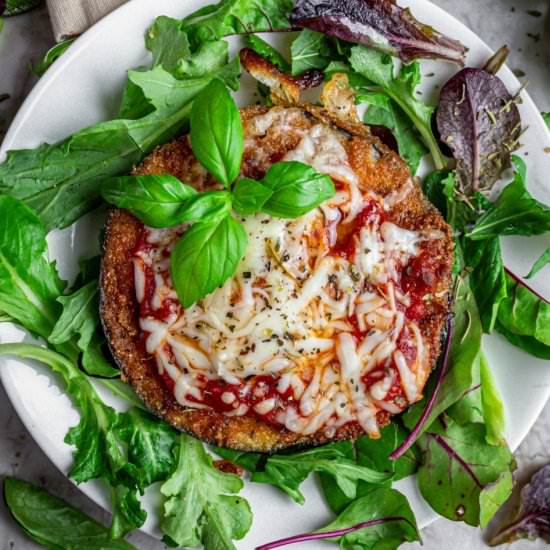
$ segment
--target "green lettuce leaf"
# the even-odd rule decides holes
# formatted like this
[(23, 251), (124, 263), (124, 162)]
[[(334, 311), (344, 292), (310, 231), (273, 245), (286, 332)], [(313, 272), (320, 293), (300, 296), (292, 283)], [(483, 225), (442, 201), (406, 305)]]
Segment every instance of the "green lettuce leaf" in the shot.
[(111, 540), (109, 529), (72, 507), (62, 500), (51, 495), (46, 491), (23, 481), (8, 476), (4, 481), (4, 497), (7, 505), (13, 517), (28, 537), (44, 547), (59, 550), (77, 550), (85, 548), (87, 550), (135, 550), (134, 546), (122, 540)]
[(161, 487), (161, 492), (166, 498), (164, 506), (164, 516), (161, 522), (161, 529), (169, 542), (181, 546), (197, 547), (202, 543), (206, 550), (235, 548), (232, 541), (242, 539), (251, 527), (252, 513), (246, 500), (236, 495), (243, 487), (243, 482), (238, 476), (221, 472), (213, 466), (211, 457), (206, 452), (201, 442), (184, 434), (180, 434), (178, 438), (177, 465), (172, 474)]
[(425, 104), (417, 99), (414, 92), (420, 80), (420, 66), (418, 62), (414, 62), (409, 65), (404, 65), (397, 76), (394, 75), (394, 65), (390, 56), (375, 51), (359, 45), (351, 48), (350, 62), (353, 69), (368, 80), (373, 85), (369, 87), (370, 91), (383, 92), (402, 110), (415, 126), (432, 156), (436, 169), (441, 170), (446, 166), (446, 162), (442, 154), (437, 141), (432, 133), (431, 122), (434, 108)]
[(503, 474), (510, 474), (515, 467), (513, 456), (507, 446), (491, 446), (485, 441), (486, 431), (482, 424), (470, 424), (462, 426), (451, 421), (443, 432), (435, 425), (418, 441), (423, 453), (424, 461), (417, 474), (417, 482), (422, 495), (435, 511), (446, 518), (456, 521), (463, 521), (471, 525), (486, 525), (498, 508), (511, 494), (511, 477)]
[(251, 479), (256, 482), (272, 484), (285, 492), (295, 501), (303, 505), (305, 499), (298, 486), (313, 472), (323, 473), (331, 476), (345, 496), (352, 499), (356, 497), (357, 482), (361, 480), (371, 483), (381, 483), (391, 478), (392, 474), (381, 473), (357, 464), (349, 458), (344, 446), (337, 444), (332, 444), (301, 452), (289, 454), (277, 454), (268, 458), (263, 470), (254, 472)]

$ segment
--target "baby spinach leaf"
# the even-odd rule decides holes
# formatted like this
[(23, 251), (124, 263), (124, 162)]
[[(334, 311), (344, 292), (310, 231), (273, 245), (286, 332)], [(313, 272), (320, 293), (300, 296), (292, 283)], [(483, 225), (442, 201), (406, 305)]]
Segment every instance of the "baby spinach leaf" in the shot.
[(433, 158), (436, 169), (441, 170), (447, 165), (432, 131), (431, 122), (434, 108), (423, 103), (415, 97), (414, 92), (420, 80), (420, 65), (416, 62), (409, 65), (404, 65), (397, 76), (394, 75), (394, 65), (391, 57), (362, 46), (354, 46), (351, 50), (350, 62), (353, 69), (372, 83), (371, 91), (381, 91), (389, 97), (406, 115), (412, 122), (418, 131)]
[(276, 217), (289, 218), (295, 218), (300, 217), (334, 196), (336, 191), (332, 180), (329, 176), (320, 173), (308, 165), (294, 161), (288, 162), (279, 162), (271, 166), (262, 181), (263, 185), (272, 191), (272, 195), (265, 203), (262, 208), (263, 212)]
[(514, 180), (504, 189), (499, 197), (477, 221), (474, 227), (466, 234), (470, 239), (477, 240), (486, 239), (501, 235), (522, 235), (527, 236), (541, 234), (550, 230), (550, 208), (536, 200), (528, 191), (525, 186), (526, 176), (526, 167), (524, 161), (520, 158), (514, 155), (515, 175)]
[(112, 366), (104, 357), (100, 348), (104, 340), (97, 331), (100, 324), (99, 315), (99, 287), (97, 279), (92, 281), (70, 295), (58, 297), (58, 301), (63, 308), (61, 314), (48, 338), (49, 342), (55, 345), (63, 344), (76, 339), (77, 346), (83, 354), (83, 364), (87, 373), (93, 376), (109, 377), (120, 376), (120, 371)]
[(190, 135), (193, 152), (201, 164), (220, 182), (227, 188), (232, 184), (239, 174), (244, 146), (243, 130), (238, 108), (224, 85), (219, 80), (213, 80), (195, 100), (191, 114), (191, 128)]
[(537, 260), (529, 273), (525, 278), (528, 279), (533, 277), (541, 270), (550, 263), (550, 246)]
[(484, 332), (491, 333), (494, 329), (500, 303), (507, 297), (506, 279), (499, 238), (494, 237), (480, 241), (473, 241), (465, 238), (463, 243), (465, 263), (471, 272), (470, 277), (470, 284), (476, 299)]
[(489, 365), (484, 355), (482, 353), (480, 363), (481, 404), (482, 403), (483, 418), (486, 428), (486, 441), (492, 445), (504, 445), (504, 436), (505, 418), (504, 405), (498, 391)]
[[(486, 524), (496, 511), (495, 500), (502, 504), (511, 494), (511, 485), (506, 477), (500, 477), (503, 473), (511, 471), (515, 466), (513, 455), (506, 446), (492, 446), (485, 442), (485, 427), (481, 424), (470, 424), (461, 426), (451, 421), (442, 433), (427, 432), (418, 442), (423, 452), (424, 461), (417, 474), (418, 486), (423, 496), (435, 511), (446, 518), (474, 525)], [(505, 486), (506, 490), (495, 490), (494, 484), (497, 480)]]
[(265, 31), (286, 30), (290, 29), (288, 17), (293, 5), (292, 0), (265, 0), (260, 3), (253, 0), (222, 0), (217, 4), (207, 5), (182, 20), (182, 27), (187, 33), (192, 47), (196, 48), (203, 43), (221, 39), (225, 36), (236, 34), (246, 34)]
[(36, 335), (48, 338), (61, 311), (61, 307), (57, 300), (63, 292), (65, 285), (59, 278), (54, 263), (50, 263), (46, 257), (47, 251), (46, 234), (41, 222), (32, 210), (17, 200), (7, 195), (0, 195), (0, 310)]
[(244, 255), (247, 243), (247, 235), (242, 225), (230, 216), (214, 222), (198, 222), (185, 232), (171, 254), (171, 268), (172, 278), (180, 301), (185, 308), (189, 307), (197, 301), (213, 291), (235, 273), (238, 264)]
[(147, 49), (152, 53), (153, 59), (153, 67), (159, 66), (169, 72), (173, 72), (178, 65), (179, 61), (187, 56), (191, 53), (188, 40), (187, 35), (182, 29), (181, 21), (165, 16), (159, 16), (146, 33), (145, 42)]
[(69, 505), (64, 501), (51, 495), (46, 491), (23, 481), (7, 476), (4, 481), (4, 497), (11, 514), (28, 537), (47, 548), (59, 550), (78, 550), (84, 548), (88, 550), (136, 550), (132, 545), (122, 540), (111, 540), (109, 529)]
[(511, 543), (517, 540), (526, 539), (532, 541), (539, 538), (548, 543), (550, 539), (549, 523), (550, 519), (550, 465), (545, 465), (532, 476), (530, 482), (522, 489), (520, 508), (514, 521), (503, 529), (489, 541), (491, 546)]
[(496, 328), (513, 344), (538, 357), (545, 358), (550, 358), (550, 304), (535, 293), (520, 280), (507, 273), (506, 277), (508, 296), (501, 304), (498, 313)]
[(396, 103), (383, 93), (366, 91), (356, 94), (356, 101), (359, 103), (367, 103), (368, 107), (364, 116), (364, 122), (369, 125), (380, 125), (390, 129), (396, 140), (400, 156), (406, 161), (413, 174), (416, 174), (421, 160), (428, 151), (424, 145), (420, 136), (413, 123), (396, 104)]
[(273, 191), (261, 182), (247, 178), (238, 180), (234, 187), (232, 195), (233, 201), (233, 205), (237, 213), (241, 215), (251, 215), (262, 211), (266, 202), (273, 196)]
[(289, 72), (291, 69), (291, 65), (275, 48), (258, 36), (253, 34), (250, 34), (245, 37), (246, 45), (258, 54), (266, 59), (284, 72)]
[(321, 447), (297, 453), (287, 454), (277, 454), (269, 457), (263, 470), (254, 472), (251, 479), (256, 482), (272, 484), (285, 492), (296, 502), (303, 504), (305, 499), (299, 489), (302, 482), (313, 472), (321, 472), (334, 478), (338, 486), (347, 498), (355, 498), (358, 480), (374, 483), (381, 483), (391, 478), (391, 474), (381, 473), (359, 465), (345, 456), (341, 447), (337, 445), (328, 445)]
[(161, 530), (175, 545), (194, 547), (199, 546), (202, 542), (207, 549), (234, 549), (232, 539), (242, 539), (251, 527), (252, 515), (246, 499), (235, 495), (243, 488), (243, 482), (238, 476), (221, 472), (213, 466), (211, 457), (206, 453), (201, 442), (184, 434), (180, 434), (178, 438), (177, 464), (173, 473), (161, 487), (161, 492), (167, 499), (164, 505), (164, 516), (161, 522)]
[[(482, 328), (475, 300), (471, 291), (468, 277), (460, 278), (457, 283), (454, 311), (453, 328), (453, 334), (447, 371), (440, 388), (432, 409), (420, 434), (435, 421), (438, 416), (462, 398), (471, 387), (475, 376), (475, 369), (479, 367), (480, 356), (481, 352)], [(427, 401), (433, 389), (435, 379), (433, 376), (426, 391), (427, 397), (410, 408), (403, 416), (403, 420), (407, 428), (412, 429), (421, 417)]]
[(323, 53), (328, 53), (326, 44), (327, 40), (326, 36), (322, 34), (305, 28), (291, 44), (292, 75), (299, 75), (309, 70), (320, 69), (325, 69), (331, 60)]
[(449, 60), (463, 64), (466, 49), (462, 44), (439, 33), (434, 29), (416, 20), (408, 9), (404, 9), (393, 2), (382, 2), (374, 0), (366, 0), (359, 2), (355, 0), (340, 0), (329, 2), (322, 0), (297, 0), (290, 18), (292, 24), (321, 32), (351, 42), (360, 43), (387, 54), (400, 57), (406, 64), (414, 59), (423, 57)]
[(30, 66), (31, 70), (36, 76), (41, 77), (57, 59), (61, 57), (65, 53), (75, 40), (75, 38), (71, 38), (63, 41), (57, 44), (50, 49), (39, 62)]

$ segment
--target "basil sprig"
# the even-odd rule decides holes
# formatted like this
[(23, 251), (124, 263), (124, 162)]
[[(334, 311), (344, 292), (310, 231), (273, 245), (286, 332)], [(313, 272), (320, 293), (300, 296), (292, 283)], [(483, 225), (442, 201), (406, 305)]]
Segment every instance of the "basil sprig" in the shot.
[(261, 212), (280, 218), (297, 218), (317, 207), (336, 193), (331, 178), (300, 162), (281, 162), (273, 164), (261, 181), (245, 178), (236, 181), (239, 176), (244, 147), (243, 129), (238, 108), (221, 80), (214, 80), (194, 100), (191, 115), (191, 145), (196, 158), (225, 189), (199, 193), (191, 186), (168, 174), (119, 177), (106, 181), (100, 189), (104, 199), (120, 208), (125, 208), (149, 226), (157, 228), (172, 227), (185, 222), (194, 223), (183, 234), (171, 255), (171, 276), (180, 301), (186, 309), (220, 286), (236, 272), (238, 265), (245, 253), (248, 239), (243, 225), (232, 216), (233, 209), (241, 216), (251, 215)]

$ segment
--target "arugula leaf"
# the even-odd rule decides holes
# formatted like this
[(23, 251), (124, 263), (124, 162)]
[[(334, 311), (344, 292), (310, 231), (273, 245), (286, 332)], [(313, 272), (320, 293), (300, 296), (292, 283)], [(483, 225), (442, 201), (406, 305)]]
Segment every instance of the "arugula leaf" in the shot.
[(260, 3), (254, 0), (222, 0), (217, 4), (205, 6), (182, 20), (182, 27), (187, 33), (192, 47), (196, 48), (203, 43), (220, 39), (228, 35), (280, 30), (289, 30), (291, 26), (288, 20), (288, 16), (293, 6), (292, 0), (264, 0)]
[[(373, 550), (377, 549), (392, 550), (396, 549), (405, 541), (411, 542), (420, 540), (420, 534), (417, 527), (415, 517), (405, 496), (392, 488), (374, 488), (366, 495), (354, 501), (346, 508), (340, 514), (335, 520), (315, 533), (334, 534), (327, 540), (338, 541), (341, 550)], [(373, 522), (361, 528), (349, 529), (353, 526), (359, 527), (364, 522)], [(351, 531), (342, 533), (338, 536), (333, 532), (347, 529)]]
[(193, 152), (199, 162), (220, 182), (227, 188), (232, 184), (239, 174), (244, 146), (243, 130), (238, 108), (226, 88), (220, 81), (213, 80), (195, 100), (191, 114), (191, 128), (190, 135)]
[(76, 550), (82, 548), (89, 550), (135, 550), (134, 546), (122, 540), (111, 540), (109, 529), (69, 505), (64, 501), (51, 495), (46, 491), (26, 482), (7, 476), (4, 481), (4, 497), (11, 514), (28, 537), (40, 544), (48, 548), (64, 550)]
[(61, 57), (69, 48), (75, 40), (75, 38), (71, 38), (63, 41), (57, 44), (49, 50), (41, 60), (36, 64), (31, 64), (30, 69), (36, 76), (41, 77), (57, 59)]
[(161, 529), (168, 539), (177, 545), (194, 547), (203, 543), (206, 550), (235, 548), (231, 540), (243, 538), (250, 528), (253, 517), (246, 499), (235, 495), (243, 488), (243, 482), (238, 476), (221, 472), (213, 466), (212, 459), (205, 451), (201, 442), (184, 434), (180, 434), (178, 438), (177, 465), (172, 475), (161, 487), (161, 492), (167, 499), (164, 505), (164, 517), (161, 523)]
[(321, 69), (325, 69), (331, 60), (325, 55), (327, 53), (327, 37), (323, 34), (307, 29), (303, 29), (298, 36), (292, 43), (291, 48), (291, 61), (292, 59), (291, 71), (294, 76), (299, 75), (309, 70)]
[[(194, 78), (210, 74), (224, 73), (229, 62), (229, 44), (225, 41), (221, 40), (214, 42), (209, 42), (202, 44), (198, 50), (191, 55), (180, 60), (177, 67), (175, 74), (178, 78), (183, 78), (187, 77)], [(240, 73), (230, 78), (222, 78), (228, 86), (235, 90), (239, 88), (239, 79)], [(235, 61), (240, 63), (239, 58), (236, 56)]]
[(121, 208), (126, 208), (147, 225), (156, 228), (171, 227), (186, 222), (201, 221), (205, 222), (214, 221), (227, 215), (231, 209), (231, 196), (226, 192), (218, 191), (199, 193), (193, 188), (173, 176), (167, 174), (163, 175), (129, 176), (110, 179), (102, 184), (101, 193), (105, 200)]
[(550, 230), (550, 208), (533, 198), (526, 188), (525, 184), (526, 178), (526, 165), (520, 157), (514, 156), (512, 159), (515, 166), (515, 173), (514, 180), (504, 189), (499, 197), (477, 221), (474, 227), (465, 235), (474, 240), (481, 240), (503, 235), (522, 235), (527, 236), (541, 234)]
[(501, 251), (500, 241), (498, 237), (479, 241), (464, 239), (463, 243), (465, 263), (471, 271), (470, 278), (471, 288), (475, 295), (484, 332), (491, 333), (494, 329), (500, 304), (508, 295), (503, 261)]
[(227, 216), (219, 221), (207, 223), (198, 222), (185, 232), (171, 254), (171, 268), (172, 278), (180, 301), (185, 308), (189, 307), (197, 301), (210, 293), (232, 276), (245, 252), (248, 238), (243, 226), (231, 217)]
[[(381, 430), (381, 439), (374, 440), (364, 435), (355, 441), (355, 446), (350, 442), (342, 442), (337, 444), (346, 458), (357, 462), (357, 464), (392, 476), (383, 484), (391, 485), (391, 483), (412, 475), (417, 470), (420, 460), (416, 448), (409, 449), (405, 454), (395, 461), (389, 458), (390, 453), (401, 445), (408, 433), (398, 423), (393, 422)], [(321, 473), (319, 475), (324, 495), (331, 509), (338, 514), (354, 500), (346, 496), (340, 489), (332, 476)], [(373, 490), (373, 484), (359, 480), (357, 487), (356, 498), (364, 496)]]
[(304, 498), (298, 487), (313, 472), (321, 472), (334, 478), (338, 486), (347, 498), (356, 498), (357, 482), (361, 480), (371, 483), (381, 483), (388, 480), (392, 475), (383, 473), (358, 465), (347, 457), (345, 451), (337, 444), (332, 444), (292, 454), (278, 454), (268, 457), (264, 470), (253, 472), (251, 479), (255, 482), (272, 484), (285, 492), (296, 502), (300, 504), (304, 504)]
[(370, 125), (380, 125), (389, 128), (396, 139), (400, 156), (406, 161), (414, 176), (417, 172), (420, 162), (423, 157), (428, 151), (413, 123), (396, 104), (396, 103), (383, 93), (365, 91), (357, 93), (356, 98), (357, 103), (367, 103), (369, 106), (364, 115), (364, 123)]
[(172, 72), (177, 68), (179, 61), (187, 56), (191, 53), (187, 34), (182, 29), (181, 21), (165, 16), (159, 16), (147, 31), (145, 39), (146, 48), (152, 53), (153, 59), (153, 67), (159, 66), (168, 72)]
[(290, 218), (300, 217), (334, 196), (336, 191), (332, 180), (329, 176), (320, 173), (308, 165), (294, 161), (280, 162), (272, 165), (262, 180), (262, 184), (272, 191), (272, 196), (262, 205), (262, 211), (275, 217)]
[[(37, 212), (48, 230), (68, 226), (99, 203), (99, 183), (107, 178), (126, 173), (157, 145), (168, 141), (183, 130), (188, 120), (192, 101), (199, 92), (204, 89), (217, 74), (181, 81), (158, 67), (148, 72), (130, 71), (129, 79), (141, 92), (148, 104), (150, 113), (136, 120), (118, 119), (93, 125), (54, 145), (45, 144), (36, 149), (9, 152), (6, 161), (0, 165), (0, 193), (8, 193), (23, 201)], [(230, 67), (227, 73), (219, 74), (220, 78), (231, 78), (239, 68), (238, 64)]]
[(8, 322), (12, 322), (12, 318), (8, 315), (2, 312), (0, 312), (0, 323)]
[(541, 114), (549, 129), (550, 129), (550, 113), (543, 113), (545, 112), (541, 113)]
[[(432, 409), (421, 433), (435, 421), (438, 416), (462, 398), (471, 387), (480, 361), (482, 336), (482, 328), (475, 300), (471, 291), (468, 277), (460, 277), (457, 283), (454, 311), (453, 334), (448, 365), (448, 369)], [(410, 408), (403, 416), (404, 425), (410, 429), (415, 426), (421, 416), (430, 394), (433, 389), (433, 382), (431, 382), (426, 392), (427, 397)]]
[(350, 62), (353, 69), (374, 85), (369, 87), (370, 91), (382, 91), (393, 101), (394, 101), (414, 124), (432, 156), (436, 169), (441, 170), (447, 165), (432, 131), (431, 122), (434, 108), (423, 103), (416, 98), (414, 94), (416, 87), (420, 81), (420, 66), (418, 62), (414, 62), (409, 65), (404, 65), (398, 75), (394, 77), (394, 65), (390, 56), (375, 51), (360, 45), (351, 48)]
[(485, 438), (486, 434), (484, 425), (478, 424), (470, 424), (461, 426), (451, 421), (443, 433), (435, 433), (432, 428), (418, 442), (424, 454), (424, 461), (417, 474), (417, 482), (422, 495), (436, 512), (445, 517), (457, 521), (463, 521), (471, 525), (486, 525), (498, 508), (511, 494), (511, 477), (501, 475), (515, 468), (514, 456), (506, 446), (493, 446), (486, 443)]
[(237, 213), (244, 216), (254, 214), (262, 211), (266, 202), (273, 196), (273, 191), (261, 182), (247, 178), (243, 178), (236, 182), (232, 192), (233, 205)]
[(508, 297), (502, 302), (498, 312), (496, 328), (501, 333), (513, 344), (538, 357), (550, 359), (550, 304), (544, 300), (518, 279), (514, 279), (508, 272), (506, 276)]
[(525, 278), (529, 279), (533, 277), (541, 270), (550, 263), (550, 246), (537, 260), (529, 273)]
[(87, 373), (93, 376), (112, 377), (120, 375), (120, 371), (112, 366), (104, 357), (100, 349), (104, 340), (97, 331), (100, 324), (99, 315), (99, 287), (97, 279), (92, 281), (69, 296), (61, 296), (57, 300), (62, 306), (62, 311), (48, 339), (51, 344), (58, 345), (69, 342), (78, 336), (77, 345), (83, 356), (83, 364)]
[(257, 470), (261, 462), (263, 462), (266, 455), (259, 453), (239, 451), (226, 448), (212, 447), (212, 450), (218, 455), (224, 459), (229, 461), (251, 472), (253, 472)]
[(0, 194), (0, 310), (35, 334), (47, 338), (50, 334), (62, 309), (57, 299), (63, 292), (65, 285), (60, 279), (55, 268), (55, 264), (48, 261), (46, 257), (47, 247), (45, 230), (41, 222), (31, 209), (12, 197)]
[(284, 72), (289, 72), (291, 69), (291, 65), (280, 53), (267, 42), (258, 36), (253, 34), (249, 34), (245, 37), (246, 45), (258, 54), (266, 59)]

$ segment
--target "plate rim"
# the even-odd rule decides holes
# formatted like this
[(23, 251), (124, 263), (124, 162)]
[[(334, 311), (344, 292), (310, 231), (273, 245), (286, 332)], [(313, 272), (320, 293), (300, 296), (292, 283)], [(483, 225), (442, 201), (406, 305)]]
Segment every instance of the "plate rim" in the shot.
[[(97, 36), (111, 28), (111, 21), (120, 17), (127, 12), (128, 18), (143, 4), (148, 3), (148, 0), (134, 0), (118, 7), (96, 23), (77, 38), (66, 53), (54, 62), (47, 72), (34, 86), (20, 106), (7, 131), (0, 145), (0, 160), (4, 159), (18, 133), (32, 115), (34, 107), (41, 99), (58, 76), (77, 57), (87, 48), (92, 47)], [(100, 492), (95, 489), (99, 485), (95, 482), (78, 485), (51, 456), (46, 447), (37, 436), (32, 418), (25, 409), (22, 397), (19, 393), (11, 390), (6, 382), (9, 378), (7, 371), (0, 368), (0, 380), (15, 411), (34, 441), (51, 462), (71, 484), (76, 487), (96, 504), (110, 513), (110, 509), (101, 501)], [(411, 5), (413, 10), (415, 4), (428, 6), (434, 13), (434, 18), (446, 18), (463, 32), (473, 37), (489, 52), (494, 53), (493, 49), (476, 33), (456, 17), (430, 0), (405, 0), (402, 4)], [(533, 427), (550, 398), (550, 385), (546, 390), (544, 399), (536, 409), (536, 415), (521, 431), (517, 444), (510, 448), (515, 451)], [(547, 131), (549, 146), (550, 144), (550, 131), (543, 119), (540, 111), (528, 92), (524, 90), (521, 97), (526, 108), (535, 113), (538, 124)], [(506, 78), (519, 88), (521, 84), (506, 63), (501, 70), (506, 73)], [(418, 524), (421, 529), (442, 517), (430, 508), (430, 514), (426, 521)], [(213, 3), (217, 0), (203, 0), (204, 3)], [(139, 532), (154, 536), (140, 528)], [(159, 5), (159, 14), (162, 14), (162, 5)], [(550, 190), (550, 183), (545, 186)], [(172, 3), (177, 0), (167, 0)], [(26, 329), (21, 329), (28, 335)]]

